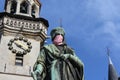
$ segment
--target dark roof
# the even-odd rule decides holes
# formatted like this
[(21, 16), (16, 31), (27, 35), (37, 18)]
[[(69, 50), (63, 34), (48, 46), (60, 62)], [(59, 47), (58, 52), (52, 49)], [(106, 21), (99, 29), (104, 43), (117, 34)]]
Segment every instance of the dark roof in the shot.
[(5, 16), (11, 17), (14, 18), (27, 20), (36, 21), (40, 21), (44, 23), (44, 26), (45, 24), (48, 28), (49, 26), (48, 20), (47, 20), (43, 18), (35, 18), (27, 16), (15, 14), (5, 12), (1, 12), (0, 14), (0, 18), (4, 17)]
[(108, 73), (108, 80), (118, 80), (118, 76), (116, 71), (114, 67), (110, 58), (109, 56), (109, 60)]
[(116, 72), (112, 64), (109, 64), (109, 69), (108, 80), (118, 80), (118, 77)]
[(120, 77), (117, 79), (120, 80)]

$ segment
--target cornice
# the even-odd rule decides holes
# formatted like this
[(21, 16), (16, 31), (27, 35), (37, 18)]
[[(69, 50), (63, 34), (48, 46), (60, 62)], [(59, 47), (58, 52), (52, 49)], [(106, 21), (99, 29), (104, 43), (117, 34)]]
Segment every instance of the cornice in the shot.
[(41, 38), (43, 42), (46, 38), (47, 36), (47, 31), (48, 27), (40, 20), (36, 21), (37, 20), (22, 19), (20, 19), (15, 17), (3, 16), (5, 17), (0, 17), (0, 31), (3, 32), (4, 35), (10, 35), (17, 36), (15, 35), (20, 34), (27, 37), (37, 40), (41, 40)]
[(47, 20), (43, 18), (34, 18), (27, 16), (15, 14), (5, 12), (1, 12), (3, 13), (0, 13), (0, 18), (7, 17), (14, 18), (22, 20), (28, 20), (38, 22), (39, 21), (43, 22), (43, 23), (46, 27), (50, 27), (49, 26), (48, 20)]

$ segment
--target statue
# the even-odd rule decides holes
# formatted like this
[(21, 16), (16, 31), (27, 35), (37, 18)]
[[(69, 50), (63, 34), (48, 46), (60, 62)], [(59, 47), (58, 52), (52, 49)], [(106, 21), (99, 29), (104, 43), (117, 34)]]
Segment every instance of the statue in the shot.
[(34, 66), (33, 71), (31, 74), (34, 80), (84, 80), (84, 67), (83, 63), (75, 54), (73, 50), (74, 49), (72, 49), (66, 44), (64, 40), (65, 34), (64, 29), (60, 27), (56, 27), (58, 28), (53, 29), (50, 34), (51, 34), (51, 36), (53, 44), (46, 45), (42, 47), (36, 62)]

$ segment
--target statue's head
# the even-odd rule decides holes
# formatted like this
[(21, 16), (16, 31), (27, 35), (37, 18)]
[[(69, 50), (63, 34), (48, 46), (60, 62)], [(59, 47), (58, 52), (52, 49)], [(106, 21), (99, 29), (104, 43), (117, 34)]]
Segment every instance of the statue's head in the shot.
[(57, 35), (62, 35), (64, 39), (65, 33), (65, 32), (63, 28), (61, 27), (57, 27), (53, 29), (52, 29), (50, 33), (52, 40), (52, 42)]

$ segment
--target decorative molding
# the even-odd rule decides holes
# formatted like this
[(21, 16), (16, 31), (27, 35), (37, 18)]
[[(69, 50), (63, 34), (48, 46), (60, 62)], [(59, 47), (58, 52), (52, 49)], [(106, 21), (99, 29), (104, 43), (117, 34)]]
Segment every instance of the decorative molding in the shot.
[(12, 75), (23, 76), (27, 77), (31, 77), (31, 75), (27, 75), (21, 74), (10, 73), (0, 72), (0, 74)]
[(9, 35), (14, 36), (22, 35), (28, 38), (35, 39), (33, 40), (40, 41), (44, 41), (46, 39), (47, 35), (47, 29), (48, 27), (41, 21), (34, 21), (21, 19), (15, 18), (13, 18), (5, 16), (6, 17), (2, 17), (0, 20), (0, 31), (4, 33), (1, 33), (5, 36)]
[[(46, 29), (44, 24), (42, 22), (38, 22), (23, 20), (15, 19), (9, 18), (5, 18), (4, 21), (4, 25), (8, 28), (16, 30), (20, 30), (25, 32), (25, 31), (30, 32), (37, 33), (42, 31), (46, 36), (47, 32), (47, 29)], [(2, 24), (2, 22), (0, 19), (0, 24)], [(22, 29), (23, 30), (21, 30), (21, 29)]]

